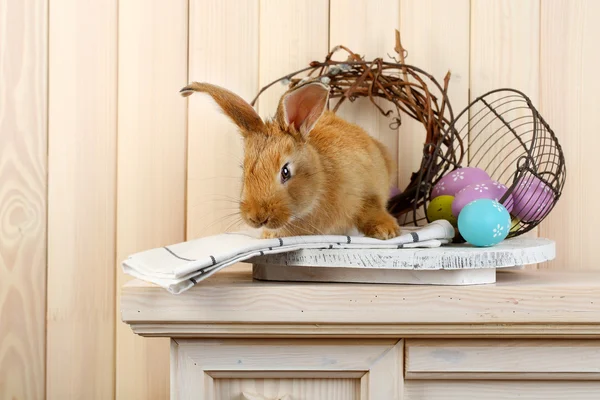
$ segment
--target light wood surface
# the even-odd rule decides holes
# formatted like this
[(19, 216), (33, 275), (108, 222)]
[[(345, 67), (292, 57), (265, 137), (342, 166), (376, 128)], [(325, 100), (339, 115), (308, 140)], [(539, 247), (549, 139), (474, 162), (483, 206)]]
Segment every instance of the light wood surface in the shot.
[[(331, 0), (329, 18), (329, 49), (342, 44), (369, 61), (381, 56), (386, 61), (394, 61), (386, 55), (397, 56), (394, 52), (395, 42), (395, 30), (399, 28), (399, 16), (400, 0), (383, 0), (374, 2), (366, 0), (351, 1), (345, 0)], [(373, 105), (369, 99), (360, 98), (353, 102), (346, 101), (337, 112), (341, 117), (362, 127), (372, 136), (378, 139), (386, 145), (396, 165), (398, 160), (398, 129), (391, 129), (392, 116), (386, 117)], [(376, 103), (386, 110), (392, 109), (392, 103), (382, 99), (377, 99)], [(346, 55), (345, 51), (338, 51), (335, 58), (343, 61)], [(392, 183), (397, 185), (397, 173), (392, 178)], [(325, 55), (320, 55), (317, 59), (322, 60)], [(335, 99), (331, 104), (336, 104), (339, 99)], [(377, 19), (377, 23), (372, 22)]]
[(45, 397), (46, 263), (47, 174), (47, 39), (47, 3), (42, 1), (15, 2), (10, 0), (1, 0), (0, 5), (0, 399), (40, 399)]
[[(260, 25), (259, 86), (261, 87), (289, 73), (305, 67), (313, 60), (322, 60), (329, 50), (328, 38), (329, 34), (329, 0), (286, 1), (272, 0), (260, 0)], [(259, 113), (263, 119), (273, 117), (281, 95), (287, 90), (287, 86), (277, 83), (261, 95), (257, 103)]]
[(47, 327), (47, 399), (81, 398), (90, 399), (104, 399), (114, 397), (115, 327), (115, 259), (117, 104), (117, 1), (91, 2), (67, 0), (49, 2), (49, 143), (48, 222)]
[[(563, 335), (592, 336), (600, 334), (600, 312), (598, 294), (600, 284), (596, 273), (561, 273), (534, 271), (507, 272), (498, 276), (498, 282), (494, 285), (459, 287), (437, 287), (414, 286), (261, 282), (252, 281), (249, 269), (238, 272), (221, 272), (180, 295), (173, 296), (164, 289), (138, 281), (132, 281), (123, 288), (122, 317), (137, 332), (143, 335), (167, 335), (183, 336), (212, 334), (273, 336), (290, 334), (299, 335), (396, 335), (471, 336), (484, 333), (496, 336), (559, 336)], [(359, 330), (348, 329), (349, 325), (361, 325)], [(237, 329), (236, 324), (254, 324)]]
[(484, 339), (456, 340), (439, 340), (411, 339), (406, 342), (406, 379), (499, 379), (528, 380), (535, 379), (558, 380), (597, 380), (600, 376), (600, 345), (597, 340), (488, 340)]
[[(117, 227), (117, 247), (116, 268), (118, 268), (117, 285), (122, 285), (131, 278), (120, 271), (120, 262), (130, 254), (144, 249), (168, 245), (185, 240), (185, 195), (187, 120), (187, 102), (177, 93), (187, 82), (187, 1), (140, 1), (119, 2), (119, 107)], [(116, 398), (121, 399), (165, 399), (169, 392), (169, 342), (165, 339), (147, 341), (135, 335), (119, 320), (117, 312), (116, 341)]]
[(473, 398), (491, 400), (510, 400), (517, 399), (522, 400), (597, 400), (600, 389), (600, 382), (542, 381), (532, 381), (528, 382), (516, 381), (506, 381), (502, 382), (492, 381), (457, 381), (439, 380), (437, 381), (408, 381), (404, 384), (406, 388), (405, 395), (407, 400), (463, 400)]
[[(247, 379), (228, 379), (218, 379), (214, 380), (215, 399), (220, 400), (238, 399), (243, 400), (293, 400), (292, 392), (301, 399), (320, 400), (361, 400), (360, 393), (360, 380), (353, 378), (314, 378), (310, 379), (296, 378), (287, 378), (267, 379), (263, 378)], [(244, 393), (245, 396), (239, 397), (239, 393)]]
[(582, 269), (595, 270), (599, 268), (595, 248), (595, 227), (599, 222), (598, 214), (589, 211), (588, 199), (597, 196), (599, 192), (598, 186), (594, 184), (597, 174), (595, 168), (597, 157), (596, 149), (600, 146), (599, 136), (588, 133), (595, 130), (600, 80), (596, 78), (600, 65), (600, 56), (594, 39), (600, 35), (598, 20), (600, 13), (600, 2), (589, 0), (572, 1), (564, 0), (554, 1), (542, 0), (541, 7), (540, 79), (541, 103), (540, 111), (558, 137), (565, 153), (568, 177), (563, 196), (556, 207), (540, 227), (540, 236), (556, 239), (559, 250), (557, 260), (548, 266), (554, 269)]
[(555, 258), (555, 244), (548, 239), (538, 238), (517, 237), (506, 240), (495, 246), (482, 248), (464, 244), (460, 244), (430, 248), (380, 249), (315, 249), (307, 248), (290, 252), (264, 255), (251, 258), (246, 261), (259, 264), (285, 266), (318, 266), (334, 268), (357, 267), (368, 269), (386, 269), (435, 270), (446, 269), (450, 270), (512, 267), (546, 261)]
[[(470, 2), (466, 0), (400, 0), (400, 28), (402, 43), (408, 52), (406, 62), (423, 69), (434, 76), (441, 86), (445, 75), (450, 70), (451, 74), (448, 95), (455, 115), (467, 106), (469, 101), (469, 85), (470, 71), (469, 58)], [(399, 185), (402, 189), (409, 183), (411, 174), (419, 169), (423, 152), (423, 144), (425, 137), (425, 127), (406, 116), (400, 129), (400, 136), (398, 141), (399, 153)]]
[[(241, 180), (241, 165), (243, 158), (242, 139), (236, 127), (220, 110), (216, 104), (209, 96), (197, 93), (188, 98), (188, 155), (187, 178), (187, 238), (189, 239), (236, 229), (238, 220), (238, 204)], [(258, 93), (259, 21), (259, 0), (209, 0), (192, 0), (190, 5), (189, 48), (189, 81), (204, 81), (225, 87), (249, 102)]]
[(269, 281), (302, 282), (324, 282), (402, 284), (435, 285), (468, 285), (491, 284), (496, 281), (496, 268), (486, 268), (454, 270), (413, 270), (391, 269), (354, 268), (334, 267), (308, 267), (277, 265), (255, 264), (253, 268), (253, 275), (254, 279)]
[[(178, 339), (172, 345), (175, 370), (172, 374), (173, 398), (187, 399), (202, 394), (205, 400), (237, 398), (245, 391), (251, 394), (257, 393), (274, 398), (278, 398), (287, 395), (309, 394), (319, 390), (316, 399), (347, 400), (346, 393), (351, 392), (359, 400), (399, 399), (402, 392), (403, 358), (403, 341), (390, 340), (192, 340)], [(302, 383), (294, 387), (294, 381), (300, 378)], [(360, 387), (354, 381), (360, 379)], [(342, 378), (342, 386), (337, 383)], [(222, 397), (226, 394), (232, 397)]]

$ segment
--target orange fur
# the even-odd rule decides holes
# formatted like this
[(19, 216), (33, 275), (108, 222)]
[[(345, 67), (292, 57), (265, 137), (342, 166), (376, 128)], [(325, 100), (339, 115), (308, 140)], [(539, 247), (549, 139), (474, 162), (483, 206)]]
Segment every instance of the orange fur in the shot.
[[(397, 222), (386, 210), (393, 164), (385, 146), (370, 136), (357, 125), (347, 122), (325, 108), (328, 97), (327, 89), (321, 84), (308, 84), (283, 95), (274, 119), (257, 124), (258, 115), (249, 104), (230, 92), (213, 85), (194, 83), (181, 90), (186, 94), (192, 91), (202, 91), (210, 94), (238, 126), (244, 138), (243, 184), (240, 206), (241, 215), (245, 222), (254, 227), (265, 227), (263, 237), (272, 237), (313, 234), (346, 234), (355, 227), (368, 236), (383, 239), (397, 236), (401, 232)], [(287, 162), (293, 176), (286, 182), (281, 182), (281, 169)]]

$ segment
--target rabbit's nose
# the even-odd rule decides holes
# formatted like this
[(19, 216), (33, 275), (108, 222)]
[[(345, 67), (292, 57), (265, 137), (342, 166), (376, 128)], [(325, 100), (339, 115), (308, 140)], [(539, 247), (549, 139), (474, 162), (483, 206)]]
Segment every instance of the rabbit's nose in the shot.
[(256, 225), (261, 226), (265, 225), (268, 221), (269, 220), (269, 216), (267, 215), (256, 215), (254, 216), (249, 218), (252, 223)]

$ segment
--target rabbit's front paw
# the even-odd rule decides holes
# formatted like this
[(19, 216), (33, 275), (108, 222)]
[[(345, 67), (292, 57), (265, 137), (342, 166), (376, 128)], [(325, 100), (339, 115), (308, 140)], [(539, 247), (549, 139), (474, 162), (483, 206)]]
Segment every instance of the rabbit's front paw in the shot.
[(265, 229), (262, 230), (261, 237), (263, 239), (272, 239), (278, 237), (277, 231)]
[(394, 218), (386, 212), (382, 210), (382, 211), (369, 220), (362, 224), (361, 230), (366, 236), (382, 240), (390, 239), (399, 236), (401, 233), (401, 229), (395, 218)]

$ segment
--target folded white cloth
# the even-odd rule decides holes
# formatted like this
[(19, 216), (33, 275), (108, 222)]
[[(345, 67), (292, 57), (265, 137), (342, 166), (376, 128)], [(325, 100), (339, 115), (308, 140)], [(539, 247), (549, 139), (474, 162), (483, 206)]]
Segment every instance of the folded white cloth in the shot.
[(263, 239), (259, 238), (259, 231), (244, 231), (204, 237), (164, 247), (152, 249), (130, 255), (122, 263), (123, 272), (139, 279), (159, 285), (174, 294), (179, 294), (223, 268), (259, 256), (294, 251), (302, 249), (360, 249), (399, 249), (409, 247), (438, 247), (450, 241), (455, 235), (454, 229), (450, 223), (444, 220), (437, 220), (423, 227), (403, 227), (403, 235), (387, 240), (380, 240), (363, 236), (313, 235)]

